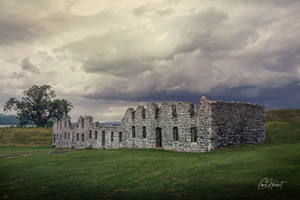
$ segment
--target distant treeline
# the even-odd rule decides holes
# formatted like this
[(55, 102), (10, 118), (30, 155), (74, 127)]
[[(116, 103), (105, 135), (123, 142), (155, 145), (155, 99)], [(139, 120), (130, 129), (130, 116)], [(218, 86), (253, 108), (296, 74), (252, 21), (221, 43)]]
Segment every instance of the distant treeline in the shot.
[(19, 122), (19, 120), (18, 120), (16, 115), (8, 115), (0, 114), (0, 125), (17, 125)]

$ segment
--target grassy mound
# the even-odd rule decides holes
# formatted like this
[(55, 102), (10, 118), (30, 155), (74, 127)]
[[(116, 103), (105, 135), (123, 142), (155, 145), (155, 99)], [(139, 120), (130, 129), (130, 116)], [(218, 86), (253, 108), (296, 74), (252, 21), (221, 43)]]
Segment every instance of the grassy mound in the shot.
[(51, 127), (43, 128), (38, 128), (34, 127), (26, 128), (10, 127), (6, 127), (8, 128), (0, 128), (0, 146), (36, 146), (38, 145), (43, 146), (47, 146), (52, 145), (52, 129)]
[(266, 122), (296, 122), (300, 123), (300, 109), (282, 109), (280, 110), (267, 110), (266, 113)]

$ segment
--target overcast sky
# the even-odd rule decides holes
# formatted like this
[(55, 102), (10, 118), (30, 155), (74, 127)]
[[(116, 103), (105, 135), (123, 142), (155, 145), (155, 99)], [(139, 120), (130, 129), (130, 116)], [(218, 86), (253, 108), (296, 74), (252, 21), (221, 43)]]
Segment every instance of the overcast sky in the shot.
[(178, 102), (185, 101), (196, 103), (204, 95), (213, 100), (239, 101), (256, 103), (265, 105), (267, 109), (300, 108), (300, 1), (296, 0), (218, 0), (162, 0), (158, 1), (128, 0), (113, 1), (109, 0), (0, 0), (0, 105), (3, 109), (3, 104), (11, 97), (21, 98), (23, 91), (34, 85), (50, 84), (59, 98), (64, 98), (73, 103), (74, 107), (71, 113), (72, 121), (76, 121), (80, 115), (91, 115), (100, 122), (121, 120), (128, 106), (146, 105), (148, 101), (155, 101), (159, 103), (166, 101)]

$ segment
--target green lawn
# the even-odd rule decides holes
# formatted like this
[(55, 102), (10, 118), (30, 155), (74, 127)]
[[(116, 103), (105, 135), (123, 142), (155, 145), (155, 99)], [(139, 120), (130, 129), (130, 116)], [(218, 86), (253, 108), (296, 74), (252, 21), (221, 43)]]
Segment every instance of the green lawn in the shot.
[[(0, 146), (0, 199), (141, 199), (267, 199), (299, 199), (300, 189), (300, 123), (294, 122), (267, 122), (266, 142), (259, 144), (243, 145), (219, 149), (215, 151), (206, 153), (183, 153), (152, 149), (129, 149), (107, 150), (95, 150), (89, 149), (83, 150), (55, 149), (45, 146), (10, 146), (4, 145)], [(266, 177), (275, 179), (288, 182), (283, 185), (282, 191), (278, 188), (258, 190), (258, 183)], [(68, 151), (67, 153), (44, 153), (59, 150)]]

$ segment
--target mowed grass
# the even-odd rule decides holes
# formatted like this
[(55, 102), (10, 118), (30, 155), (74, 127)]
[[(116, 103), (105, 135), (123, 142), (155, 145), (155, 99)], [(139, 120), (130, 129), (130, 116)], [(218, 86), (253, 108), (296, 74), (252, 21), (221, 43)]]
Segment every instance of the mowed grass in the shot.
[[(267, 122), (266, 127), (266, 139), (264, 143), (221, 148), (215, 151), (206, 153), (191, 153), (173, 152), (155, 149), (133, 149), (99, 150), (86, 149), (82, 150), (55, 149), (44, 146), (22, 146), (18, 147), (0, 146), (0, 195), (0, 199), (299, 199), (300, 179), (300, 123), (294, 122)], [(278, 188), (258, 190), (258, 184), (264, 177), (288, 182), (283, 184), (282, 189)], [(59, 150), (67, 151), (67, 153), (44, 153)]]

